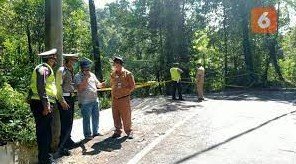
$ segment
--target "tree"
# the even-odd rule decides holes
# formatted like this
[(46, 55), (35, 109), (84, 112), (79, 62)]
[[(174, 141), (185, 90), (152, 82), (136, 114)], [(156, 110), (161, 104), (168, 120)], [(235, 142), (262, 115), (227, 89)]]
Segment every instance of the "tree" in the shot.
[[(57, 48), (58, 50), (58, 60), (57, 65), (58, 67), (62, 66), (63, 60), (62, 54), (63, 52), (62, 46), (63, 42), (63, 37), (62, 39), (63, 34), (62, 13), (62, 0), (46, 0), (45, 3), (45, 44), (46, 50), (49, 50), (53, 48)], [(58, 146), (60, 133), (60, 121), (59, 112), (56, 108), (53, 112), (53, 116), (52, 131), (53, 134), (52, 139), (52, 147), (57, 150)]]
[(89, 29), (90, 25), (89, 20), (88, 6), (84, 4), (81, 0), (63, 0), (63, 24), (64, 28), (63, 43), (63, 49), (65, 53), (79, 53), (80, 57), (85, 56), (89, 57), (85, 54), (90, 54), (94, 51), (92, 51), (91, 33)]
[(100, 49), (99, 41), (97, 31), (98, 31), (97, 24), (96, 14), (95, 9), (95, 5), (93, 0), (89, 0), (89, 8), (90, 16), (91, 30), (92, 40), (93, 50), (93, 54), (95, 62), (95, 73), (99, 80), (103, 80), (102, 68), (101, 64)]

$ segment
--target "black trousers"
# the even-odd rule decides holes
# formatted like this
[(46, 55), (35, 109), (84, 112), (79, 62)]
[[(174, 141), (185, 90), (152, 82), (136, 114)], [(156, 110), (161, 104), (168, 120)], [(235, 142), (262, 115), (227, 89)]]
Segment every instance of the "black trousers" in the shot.
[(74, 97), (68, 96), (64, 96), (65, 101), (67, 102), (70, 107), (68, 110), (64, 110), (60, 104), (61, 103), (58, 103), (58, 107), (60, 115), (61, 129), (60, 140), (59, 147), (61, 148), (68, 147), (66, 146), (72, 143), (70, 142), (74, 142), (71, 139), (71, 133), (73, 124), (74, 112), (74, 104), (75, 100)]
[(177, 81), (173, 81), (172, 84), (172, 99), (176, 99), (176, 91), (178, 91), (178, 93), (179, 99), (183, 99), (182, 96), (182, 89), (180, 81), (179, 84)]
[[(30, 107), (34, 117), (36, 125), (36, 133), (38, 149), (38, 163), (50, 163), (50, 162), (52, 159), (52, 157), (50, 153), (50, 148), (52, 139), (52, 135), (51, 126), (53, 115), (52, 113), (47, 114), (46, 116), (42, 115), (43, 107), (43, 105), (41, 101), (39, 100), (31, 100), (30, 105)], [(51, 104), (53, 110), (54, 104)]]

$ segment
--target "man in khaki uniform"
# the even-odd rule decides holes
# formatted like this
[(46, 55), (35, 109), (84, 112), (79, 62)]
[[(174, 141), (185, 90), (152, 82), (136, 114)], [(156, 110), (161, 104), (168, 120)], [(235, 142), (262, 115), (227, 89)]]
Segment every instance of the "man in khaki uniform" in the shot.
[(119, 57), (115, 57), (113, 60), (113, 70), (110, 76), (112, 92), (111, 90), (112, 100), (112, 111), (115, 129), (114, 133), (111, 138), (117, 138), (121, 136), (122, 123), (124, 124), (123, 125), (124, 130), (127, 135), (129, 139), (133, 139), (133, 135), (131, 127), (131, 115), (130, 96), (135, 87), (135, 83), (134, 78), (131, 72), (127, 70), (122, 66), (123, 64), (123, 59)]
[(204, 84), (204, 78), (205, 70), (200, 61), (199, 63), (198, 61), (197, 66), (196, 79), (197, 91), (198, 97), (198, 101), (200, 101), (204, 100), (203, 90)]

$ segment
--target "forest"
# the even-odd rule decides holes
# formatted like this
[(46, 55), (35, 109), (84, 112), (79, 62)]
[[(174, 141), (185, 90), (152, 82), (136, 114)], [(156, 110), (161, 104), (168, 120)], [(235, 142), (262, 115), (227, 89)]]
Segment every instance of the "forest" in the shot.
[[(62, 0), (63, 21), (63, 53), (79, 53), (81, 57), (85, 57), (95, 61), (97, 56), (93, 53), (98, 53), (101, 62), (95, 62), (93, 69), (99, 79), (104, 79), (108, 83), (111, 69), (110, 60), (115, 56), (122, 56), (125, 62), (124, 66), (132, 72), (137, 83), (144, 83), (155, 81), (160, 85), (137, 90), (135, 95), (145, 96), (170, 93), (170, 85), (164, 82), (170, 80), (169, 70), (174, 63), (178, 62), (183, 70), (182, 79), (185, 94), (195, 94), (195, 75), (197, 62), (201, 61), (206, 71), (206, 80), (205, 87), (207, 92), (222, 91), (229, 88), (249, 89), (258, 88), (281, 88), (294, 87), (296, 80), (296, 28), (294, 19), (296, 15), (296, 0), (290, 0), (155, 0), (118, 0), (108, 4), (103, 8), (97, 8), (93, 14), (89, 10), (89, 5), (82, 0)], [(40, 61), (36, 54), (45, 51), (45, 5), (44, 0), (0, 0), (0, 88), (0, 139), (14, 141), (34, 141), (34, 121), (26, 101), (26, 97), (32, 71)], [(276, 9), (277, 15), (277, 30), (275, 33), (259, 34), (251, 31), (251, 10), (256, 7), (272, 7)], [(98, 49), (93, 51), (93, 44), (91, 18), (96, 18)], [(89, 0), (90, 4), (94, 4), (93, 0)], [(108, 94), (104, 97), (108, 100)], [(77, 66), (76, 71), (80, 70)]]

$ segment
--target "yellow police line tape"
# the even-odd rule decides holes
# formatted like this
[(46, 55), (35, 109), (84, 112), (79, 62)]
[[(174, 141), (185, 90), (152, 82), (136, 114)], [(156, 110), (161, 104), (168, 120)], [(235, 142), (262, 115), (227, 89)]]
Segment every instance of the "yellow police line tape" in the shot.
[[(135, 88), (137, 89), (150, 86), (155, 86), (162, 85), (166, 83), (170, 82), (173, 80), (169, 80), (160, 82), (154, 81), (150, 81), (143, 83), (136, 84)], [(110, 91), (113, 89), (109, 87), (110, 88), (103, 88), (97, 90), (99, 91), (103, 91), (101, 92), (106, 91)]]
[(243, 86), (235, 85), (225, 85), (227, 86), (235, 88), (249, 88), (247, 86)]
[[(144, 88), (144, 87), (153, 86), (157, 86), (162, 85), (167, 83), (172, 82), (172, 80), (169, 80), (160, 82), (154, 81), (150, 81), (142, 83), (140, 83), (136, 84), (135, 89)], [(227, 85), (225, 86), (240, 88), (248, 88), (252, 86), (252, 84), (248, 85), (250, 86), (246, 86), (232, 85)], [(109, 87), (110, 88), (102, 88), (97, 90), (100, 91), (102, 92), (105, 91), (110, 91), (113, 89)], [(195, 84), (197, 83), (193, 81), (189, 82), (191, 81), (181, 81), (181, 83), (188, 84)], [(188, 77), (187, 79), (189, 79)]]

